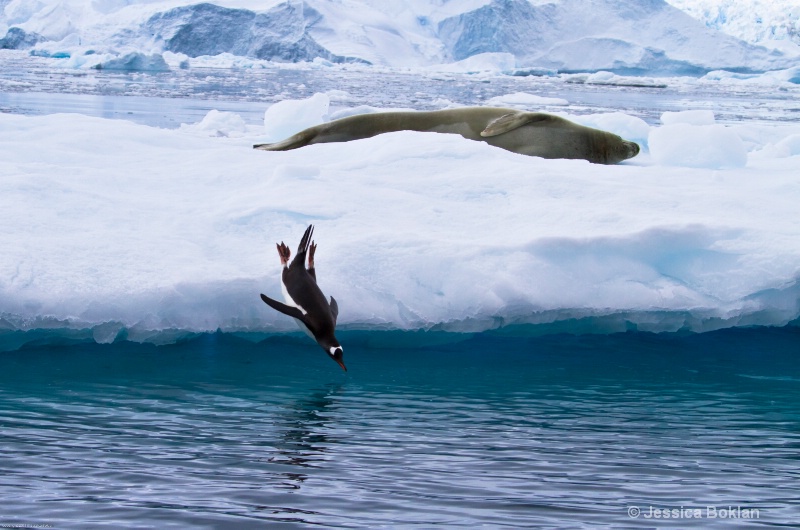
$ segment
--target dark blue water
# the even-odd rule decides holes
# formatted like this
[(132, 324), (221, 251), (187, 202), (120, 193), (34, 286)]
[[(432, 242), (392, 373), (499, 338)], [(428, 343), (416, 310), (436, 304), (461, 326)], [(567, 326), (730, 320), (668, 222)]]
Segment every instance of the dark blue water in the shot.
[(66, 343), (44, 337), (18, 350), (0, 353), (0, 524), (50, 525), (55, 528), (243, 528), (324, 526), (346, 528), (409, 527), (551, 527), (568, 528), (792, 526), (800, 519), (800, 327), (731, 330), (687, 336), (643, 334), (531, 337), (522, 329), (473, 335), (384, 332), (342, 332), (349, 372), (345, 374), (304, 336), (275, 336), (256, 344), (226, 334), (212, 334), (174, 345)]

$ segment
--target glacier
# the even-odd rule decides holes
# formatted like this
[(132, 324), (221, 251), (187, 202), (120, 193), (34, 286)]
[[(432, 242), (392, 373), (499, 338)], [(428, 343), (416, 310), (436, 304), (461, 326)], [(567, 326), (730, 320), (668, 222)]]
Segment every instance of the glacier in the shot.
[(489, 5), (440, 22), (439, 35), (456, 60), (479, 53), (490, 52), (507, 52), (515, 55), (518, 65), (550, 68), (563, 72), (604, 70), (625, 75), (701, 75), (712, 69), (759, 71), (777, 69), (788, 64), (780, 54), (747, 44), (727, 35), (698, 25), (694, 19), (661, 0), (642, 2), (619, 2), (607, 0), (565, 0), (535, 6), (526, 0), (493, 0)]
[(349, 0), (339, 3), (316, 0), (221, 0), (213, 3), (128, 1), (98, 1), (89, 3), (76, 0), (12, 0), (0, 4), (0, 42), (4, 48), (25, 49), (43, 56), (73, 57), (73, 67), (93, 67), (100, 62), (133, 53), (149, 56), (174, 52), (184, 57), (184, 65), (191, 65), (194, 58), (230, 54), (237, 57), (283, 62), (361, 63), (394, 68), (414, 68), (447, 65), (485, 54), (507, 54), (515, 62), (507, 68), (532, 72), (589, 72), (606, 71), (621, 75), (703, 75), (716, 69), (749, 74), (795, 67), (800, 48), (777, 50), (749, 43), (705, 25), (664, 1), (620, 2), (609, 0), (562, 0), (555, 2), (520, 0), (477, 0), (466, 2), (438, 2), (427, 0), (409, 0), (389, 3), (372, 0)]
[(775, 48), (796, 51), (800, 44), (800, 4), (795, 0), (666, 0), (671, 4), (704, 23), (707, 27), (722, 31), (752, 44), (762, 44)]
[[(0, 331), (6, 347), (16, 347), (45, 330), (101, 342), (120, 340), (165, 343), (192, 334), (218, 330), (256, 337), (293, 330), (295, 325), (260, 302), (259, 292), (279, 298), (281, 269), (274, 244), (283, 240), (294, 245), (307, 224), (316, 224), (318, 279), (324, 291), (339, 300), (341, 329), (435, 330), (469, 332), (524, 326), (544, 332), (701, 331), (748, 325), (786, 325), (800, 317), (800, 228), (795, 217), (800, 190), (800, 126), (794, 124), (718, 123), (706, 113), (665, 114), (663, 124), (650, 125), (623, 112), (564, 117), (639, 139), (643, 154), (618, 166), (597, 166), (581, 161), (541, 159), (519, 155), (450, 135), (402, 131), (355, 142), (316, 145), (288, 152), (258, 152), (250, 148), (282, 123), (282, 132), (291, 132), (296, 109), (307, 105), (307, 115), (330, 120), (325, 93), (307, 100), (281, 102), (264, 109), (269, 122), (256, 127), (232, 113), (211, 111), (202, 121), (169, 130), (122, 121), (67, 114), (36, 116), (0, 114), (0, 227)], [(695, 155), (681, 146), (688, 134), (717, 146), (717, 154), (698, 163)]]

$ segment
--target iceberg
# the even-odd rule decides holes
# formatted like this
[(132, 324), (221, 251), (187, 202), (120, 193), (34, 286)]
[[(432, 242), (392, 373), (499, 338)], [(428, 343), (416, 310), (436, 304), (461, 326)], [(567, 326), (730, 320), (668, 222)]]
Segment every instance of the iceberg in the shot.
[(32, 47), (42, 40), (42, 36), (35, 33), (26, 33), (23, 29), (16, 27), (11, 27), (7, 32), (6, 36), (0, 40), (0, 50), (7, 49), (15, 50), (18, 49), (27, 49)]
[[(434, 330), (468, 332), (524, 326), (546, 331), (702, 331), (748, 325), (786, 325), (800, 317), (800, 228), (796, 222), (800, 165), (799, 125), (703, 124), (701, 114), (688, 114), (655, 127), (622, 113), (587, 116), (583, 119), (650, 136), (651, 151), (616, 166), (599, 166), (576, 160), (546, 160), (516, 154), (451, 135), (403, 131), (347, 143), (313, 145), (287, 152), (253, 151), (265, 130), (245, 126), (235, 114), (212, 112), (199, 122), (170, 131), (123, 121), (64, 114), (41, 116), (0, 115), (0, 130), (8, 133), (0, 147), (0, 247), (0, 333), (4, 348), (35, 340), (40, 330), (103, 343), (121, 340), (164, 343), (215, 330), (255, 336), (294, 330), (293, 323), (265, 307), (257, 294), (280, 298), (280, 265), (274, 244), (296, 240), (308, 224), (315, 223), (317, 278), (324, 290), (339, 301), (341, 329)], [(690, 164), (677, 146), (682, 138), (723, 143), (718, 127), (739, 138), (739, 147), (722, 149), (711, 163)], [(295, 105), (317, 116), (327, 99), (321, 95)], [(270, 115), (271, 127), (294, 119), (279, 108)], [(666, 147), (658, 146), (657, 135), (666, 137)]]

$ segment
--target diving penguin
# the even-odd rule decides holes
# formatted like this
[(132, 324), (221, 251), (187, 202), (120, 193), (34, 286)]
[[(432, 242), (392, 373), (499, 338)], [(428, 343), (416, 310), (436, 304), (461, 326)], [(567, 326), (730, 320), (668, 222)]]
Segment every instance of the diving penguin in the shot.
[[(338, 313), (338, 304), (332, 296), (328, 302), (316, 282), (314, 263), (315, 243), (311, 241), (314, 225), (310, 225), (305, 232), (298, 247), (297, 254), (289, 265), (290, 250), (283, 242), (276, 244), (283, 268), (282, 275), (282, 290), (286, 304), (282, 303), (261, 294), (262, 300), (272, 308), (296, 319), (302, 328), (308, 332), (326, 352), (343, 370), (347, 370), (343, 362), (343, 350), (334, 334)], [(308, 254), (308, 270), (304, 265)]]

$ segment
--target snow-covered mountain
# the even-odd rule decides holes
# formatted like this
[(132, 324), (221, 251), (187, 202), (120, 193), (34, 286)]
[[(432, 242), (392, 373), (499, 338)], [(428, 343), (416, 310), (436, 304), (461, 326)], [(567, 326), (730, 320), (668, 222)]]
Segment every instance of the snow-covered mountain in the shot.
[(547, 2), (539, 0), (407, 0), (387, 3), (379, 0), (218, 0), (213, 3), (195, 3), (185, 0), (155, 1), (145, 0), (0, 0), (0, 48), (33, 49), (36, 53), (70, 55), (137, 52), (151, 55), (168, 51), (192, 57), (223, 54), (286, 62), (321, 60), (333, 62), (361, 62), (394, 67), (419, 67), (459, 61), (483, 53), (506, 53), (513, 56), (517, 67), (570, 71), (611, 71), (622, 74), (693, 75), (719, 69), (746, 72), (758, 72), (793, 67), (798, 56), (750, 44), (708, 26), (662, 0), (564, 0)]

